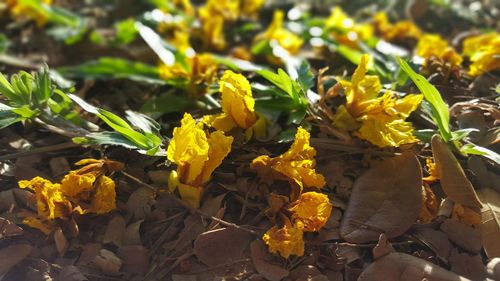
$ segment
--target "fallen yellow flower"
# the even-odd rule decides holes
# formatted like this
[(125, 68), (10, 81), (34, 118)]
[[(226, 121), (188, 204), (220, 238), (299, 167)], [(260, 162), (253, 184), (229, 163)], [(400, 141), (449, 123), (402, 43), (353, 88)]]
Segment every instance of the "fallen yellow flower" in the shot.
[(424, 181), (429, 182), (433, 182), (437, 180), (439, 180), (439, 176), (438, 171), (436, 167), (436, 165), (432, 158), (427, 158), (426, 161), (426, 167), (429, 174), (429, 176), (423, 178)]
[[(181, 122), (181, 126), (174, 129), (172, 138), (167, 150), (167, 155), (168, 159), (177, 165), (177, 171), (170, 176), (169, 185), (170, 191), (179, 188), (181, 196), (184, 194), (191, 194), (188, 203), (195, 208), (199, 207), (199, 200), (203, 191), (202, 187), (209, 181), (214, 170), (221, 164), (223, 159), (230, 153), (233, 138), (225, 136), (222, 131), (216, 131), (212, 133), (206, 133), (202, 128), (202, 124), (197, 124), (189, 113), (185, 113)], [(191, 187), (189, 191), (183, 189), (189, 189), (185, 186)], [(189, 199), (185, 195), (183, 199)]]
[(378, 95), (382, 88), (379, 78), (376, 76), (366, 75), (370, 58), (368, 55), (364, 55), (361, 59), (360, 63), (354, 73), (351, 82), (343, 80), (338, 81), (344, 89), (346, 98), (346, 104), (342, 105), (338, 108), (333, 120), (333, 124), (338, 128), (347, 131), (355, 131), (355, 135), (380, 147), (391, 146), (397, 147), (402, 144), (415, 142), (417, 140), (413, 134), (413, 128), (411, 123), (403, 121), (419, 106), (424, 96), (411, 94), (402, 98), (398, 98), (388, 90), (381, 96)]
[(289, 209), (292, 213), (292, 222), (305, 232), (313, 232), (318, 231), (325, 225), (329, 218), (332, 210), (332, 206), (327, 195), (316, 192), (306, 192), (301, 194), (296, 203)]
[(252, 161), (251, 168), (256, 170), (261, 179), (265, 182), (270, 183), (275, 179), (283, 180), (287, 180), (294, 185), (298, 186), (299, 190), (291, 195), (292, 200), (296, 199), (299, 195), (304, 187), (313, 187), (322, 188), (325, 184), (325, 178), (320, 174), (316, 173), (315, 169), (316, 163), (314, 159), (317, 151), (309, 145), (310, 134), (303, 128), (299, 127), (295, 136), (295, 140), (289, 150), (278, 157), (272, 158), (266, 155), (259, 156)]
[(467, 38), (464, 40), (463, 47), (463, 54), (468, 57), (472, 63), (469, 70), (469, 75), (473, 76), (477, 76), (490, 71), (500, 69), (500, 34), (493, 32)]
[(260, 11), (265, 2), (265, 0), (241, 0), (240, 3), (240, 11), (242, 15), (253, 19), (257, 18)]
[(378, 12), (373, 18), (373, 24), (375, 28), (377, 35), (383, 39), (389, 42), (406, 43), (403, 41), (410, 39), (418, 40), (423, 34), (420, 28), (411, 21), (406, 20), (404, 21), (399, 21), (395, 23), (390, 23), (385, 12)]
[(424, 34), (420, 38), (416, 47), (416, 54), (428, 60), (432, 58), (436, 58), (448, 63), (449, 63), (453, 66), (457, 66), (461, 64), (462, 58), (452, 47), (448, 45), (448, 42), (436, 34)]
[(353, 48), (357, 48), (357, 42), (367, 40), (373, 37), (373, 27), (368, 24), (361, 24), (357, 23), (350, 17), (338, 6), (335, 6), (331, 11), (330, 16), (326, 19), (325, 24), (325, 28), (330, 31), (334, 38), (340, 43), (349, 46)]
[(268, 230), (263, 236), (263, 240), (269, 248), (270, 252), (275, 253), (279, 253), (282, 257), (287, 258), (291, 255), (301, 256), (304, 255), (304, 250), (303, 231), (299, 228), (290, 224), (288, 221), (283, 227), (279, 228), (275, 226)]
[(300, 37), (288, 30), (283, 27), (283, 23), (284, 13), (280, 10), (276, 10), (274, 13), (272, 22), (271, 23), (266, 31), (256, 36), (254, 42), (260, 42), (265, 40), (270, 41), (275, 41), (283, 48), (291, 54), (297, 54), (304, 42)]
[[(6, 0), (6, 3), (11, 15), (14, 19), (30, 19), (36, 22), (38, 26), (43, 26), (47, 21), (47, 17), (42, 11), (38, 11), (36, 8), (29, 4), (23, 3), (26, 1), (20, 0)], [(41, 0), (43, 5), (51, 5), (53, 1), (51, 0)]]
[(52, 220), (57, 218), (66, 219), (71, 215), (73, 207), (71, 203), (64, 195), (61, 189), (61, 184), (55, 184), (50, 181), (40, 177), (36, 177), (30, 180), (22, 180), (18, 183), (20, 188), (24, 189), (28, 189), (34, 192), (36, 197), (38, 215), (47, 220)]

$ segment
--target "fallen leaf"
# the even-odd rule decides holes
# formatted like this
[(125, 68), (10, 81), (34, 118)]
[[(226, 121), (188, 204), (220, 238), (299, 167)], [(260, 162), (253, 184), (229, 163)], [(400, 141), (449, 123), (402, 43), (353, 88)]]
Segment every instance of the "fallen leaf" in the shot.
[(399, 156), (385, 159), (371, 168), (358, 178), (354, 184), (351, 196), (340, 226), (340, 235), (347, 241), (353, 243), (363, 243), (377, 241), (381, 233), (385, 233), (388, 238), (394, 238), (404, 233), (416, 220), (420, 212), (422, 204), (422, 174), (420, 165), (414, 154), (404, 154)]
[(123, 246), (119, 248), (117, 252), (117, 256), (123, 261), (122, 267), (122, 271), (130, 273), (139, 274), (145, 274), (149, 269), (149, 259), (150, 259), (148, 250), (141, 245), (132, 245), (128, 246)]
[(414, 230), (413, 235), (420, 241), (432, 250), (437, 256), (437, 257), (446, 262), (447, 262), (450, 254), (453, 247), (446, 234), (441, 231), (435, 230), (429, 227), (422, 228), (418, 228)]
[(500, 280), (500, 258), (493, 258), (487, 265), (487, 271), (488, 277), (493, 279), (494, 280)]
[(471, 208), (478, 212), (481, 208), (481, 203), (471, 183), (466, 176), (460, 164), (453, 154), (448, 145), (443, 141), (439, 135), (434, 135), (431, 140), (433, 156), (440, 179), (441, 186), (446, 195), (455, 202)]
[(17, 208), (17, 204), (13, 193), (13, 189), (8, 189), (10, 190), (1, 191), (0, 194), (0, 212), (2, 212), (10, 210), (12, 206)]
[(31, 252), (33, 248), (32, 246), (25, 244), (20, 244), (18, 245), (13, 245), (5, 247), (0, 250), (0, 276), (8, 272), (12, 267), (16, 265), (28, 256)]
[(419, 281), (423, 280), (430, 281), (465, 281), (469, 279), (460, 276), (434, 264), (407, 254), (393, 252), (376, 260), (365, 269), (363, 271), (357, 280), (360, 281)]
[(59, 280), (72, 281), (87, 281), (88, 279), (82, 274), (78, 268), (78, 267), (71, 265), (67, 266), (65, 266), (61, 271), (59, 275)]
[(106, 227), (105, 233), (102, 242), (105, 244), (113, 244), (116, 246), (120, 246), (122, 245), (123, 237), (126, 227), (126, 223), (124, 218), (120, 215), (115, 215), (108, 223)]
[(484, 280), (486, 277), (486, 269), (484, 265), (480, 256), (476, 255), (472, 256), (466, 253), (459, 253), (455, 248), (451, 253), (449, 261), (451, 267), (451, 271), (460, 275), (468, 278), (472, 280)]
[(234, 228), (229, 227), (227, 228), (222, 228), (205, 232), (199, 235), (194, 244), (194, 253), (201, 262), (209, 266), (213, 266), (222, 265), (232, 261), (244, 258), (244, 252), (253, 237), (250, 233)]
[(68, 162), (65, 157), (54, 157), (49, 160), (49, 164), (51, 172), (55, 179), (61, 177), (69, 172), (71, 168)]
[(455, 220), (451, 219), (447, 219), (441, 224), (440, 229), (447, 235), (450, 240), (459, 246), (468, 251), (474, 253), (478, 253), (482, 248), (482, 243), (481, 234), (479, 230), (475, 229)]
[(134, 221), (136, 220), (145, 219), (147, 215), (150, 211), (151, 206), (154, 201), (155, 193), (154, 191), (150, 189), (145, 187), (141, 187), (133, 192), (130, 196), (126, 204), (126, 210), (128, 215), (132, 217)]
[(122, 263), (121, 259), (117, 257), (114, 253), (110, 251), (105, 249), (101, 249), (98, 255), (94, 257), (94, 262), (98, 267), (104, 274), (111, 275), (115, 276), (119, 274), (120, 269), (122, 265)]
[(168, 184), (169, 171), (167, 170), (152, 170), (147, 172), (148, 177), (152, 180), (151, 181), (157, 184), (162, 184), (160, 185)]
[(140, 232), (140, 228), (143, 221), (144, 220), (140, 220), (138, 221), (133, 223), (127, 226), (123, 235), (123, 239), (122, 241), (123, 245), (142, 245), (141, 237)]
[(377, 259), (392, 252), (394, 252), (394, 249), (391, 244), (387, 241), (387, 238), (384, 233), (380, 234), (379, 240), (377, 244), (373, 249), (373, 255), (375, 259)]
[(218, 196), (214, 197), (210, 195), (205, 198), (202, 207), (201, 205), (201, 210), (206, 214), (213, 216), (215, 216), (220, 209), (221, 207), (222, 202), (227, 194), (228, 193), (225, 193)]
[(23, 233), (23, 229), (18, 226), (9, 220), (6, 219), (2, 217), (0, 217), (0, 239), (6, 238), (7, 237), (11, 237), (20, 235)]
[(279, 281), (285, 277), (289, 275), (290, 272), (284, 268), (275, 264), (268, 262), (270, 254), (268, 252), (266, 247), (263, 242), (259, 240), (255, 240), (250, 244), (251, 254), (251, 258), (255, 268), (263, 277), (271, 281)]
[(78, 266), (85, 266), (87, 265), (94, 260), (94, 258), (98, 255), (100, 250), (101, 250), (102, 246), (100, 243), (88, 243), (83, 246), (82, 253), (81, 253), (77, 263)]
[(67, 240), (63, 233), (61, 228), (57, 228), (54, 232), (54, 241), (58, 252), (61, 257), (63, 257), (69, 245)]
[(196, 275), (184, 275), (174, 274), (171, 276), (172, 280), (173, 281), (198, 281), (198, 279)]
[(494, 190), (489, 188), (485, 188), (479, 192), (479, 196), (484, 203), (482, 211), (482, 223), (480, 227), (481, 232), (482, 236), (483, 244), (486, 253), (489, 258), (498, 257), (500, 256), (500, 243), (498, 243), (498, 239), (500, 236), (500, 194)]
[(321, 275), (321, 273), (315, 266), (311, 265), (302, 265), (297, 267), (291, 271), (288, 277), (292, 280), (300, 281), (303, 280), (311, 280), (316, 276)]

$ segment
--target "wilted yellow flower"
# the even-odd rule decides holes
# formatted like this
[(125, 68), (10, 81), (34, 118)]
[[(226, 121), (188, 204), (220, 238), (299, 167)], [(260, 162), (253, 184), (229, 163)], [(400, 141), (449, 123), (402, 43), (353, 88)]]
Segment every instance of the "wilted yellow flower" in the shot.
[[(7, 7), (8, 7), (13, 18), (18, 19), (31, 19), (37, 22), (38, 26), (43, 26), (47, 21), (47, 16), (44, 12), (40, 11), (36, 8), (22, 0), (6, 0)], [(41, 0), (42, 4), (47, 5), (51, 5), (53, 1), (51, 0)]]
[(378, 96), (382, 87), (378, 77), (374, 76), (366, 75), (369, 59), (369, 55), (364, 55), (352, 77), (352, 82), (342, 80), (338, 81), (345, 91), (346, 100), (346, 104), (339, 107), (334, 117), (333, 123), (337, 128), (349, 131), (354, 131), (357, 136), (368, 141), (380, 147), (391, 146), (397, 147), (405, 143), (415, 142), (416, 138), (412, 135), (413, 129), (411, 123), (403, 121), (419, 106), (424, 96), (411, 94), (401, 98), (397, 98), (393, 93), (386, 91), (382, 96)]
[(301, 194), (294, 206), (288, 209), (292, 212), (292, 222), (304, 231), (307, 232), (313, 232), (318, 231), (325, 225), (329, 218), (332, 210), (332, 206), (327, 195), (316, 192), (306, 192)]
[(399, 21), (394, 24), (390, 23), (385, 12), (378, 12), (373, 18), (373, 24), (378, 35), (382, 38), (387, 41), (392, 42), (405, 43), (402, 41), (409, 39), (417, 39), (422, 36), (422, 32), (419, 27), (412, 22), (407, 20), (403, 21)]
[(265, 2), (265, 0), (241, 0), (240, 3), (240, 10), (241, 14), (247, 17), (253, 18), (257, 18), (258, 14), (260, 11)]
[(304, 42), (300, 37), (288, 30), (283, 27), (283, 23), (284, 13), (280, 10), (276, 10), (273, 15), (273, 19), (267, 30), (263, 33), (256, 36), (255, 41), (259, 42), (264, 40), (271, 41), (275, 40), (280, 46), (292, 54), (297, 54)]
[(338, 6), (335, 6), (331, 11), (330, 16), (326, 19), (325, 24), (325, 28), (330, 31), (334, 38), (339, 42), (348, 46), (356, 48), (358, 41), (363, 41), (372, 38), (373, 34), (373, 27), (368, 24), (358, 24), (350, 17)]
[(268, 245), (270, 252), (275, 253), (279, 253), (282, 257), (287, 258), (291, 255), (302, 256), (304, 253), (304, 247), (303, 232), (299, 227), (293, 226), (288, 222), (281, 228), (275, 226), (268, 230), (263, 236), (263, 241)]
[(78, 174), (77, 171), (71, 171), (61, 180), (61, 189), (64, 194), (70, 196), (76, 196), (79, 194), (87, 194), (94, 189), (93, 185), (96, 179), (96, 175), (91, 173), (85, 174)]
[(429, 182), (433, 182), (439, 179), (439, 176), (438, 171), (436, 167), (436, 165), (432, 158), (427, 158), (426, 161), (426, 165), (429, 176), (423, 178), (424, 181)]
[(295, 140), (289, 150), (278, 157), (272, 158), (266, 155), (259, 156), (252, 161), (251, 168), (255, 170), (264, 181), (270, 182), (274, 179), (285, 179), (299, 186), (300, 190), (304, 187), (315, 187), (322, 188), (325, 184), (325, 178), (320, 174), (316, 173), (315, 169), (316, 163), (314, 159), (317, 151), (309, 145), (310, 134), (306, 130), (301, 127), (299, 127), (295, 136)]
[(72, 205), (68, 199), (64, 195), (61, 190), (61, 186), (59, 184), (55, 184), (50, 181), (40, 177), (36, 177), (30, 180), (22, 180), (18, 183), (20, 188), (27, 189), (34, 191), (36, 195), (38, 215), (43, 218), (48, 220), (52, 220), (56, 218), (67, 219), (72, 212)]
[(208, 0), (206, 4), (198, 10), (202, 27), (201, 29), (203, 34), (202, 37), (205, 46), (219, 50), (226, 48), (226, 43), (224, 31), (224, 25), (228, 22), (233, 22), (239, 17), (239, 0)]
[(102, 175), (97, 180), (95, 183), (95, 193), (91, 201), (90, 211), (97, 214), (104, 214), (110, 212), (116, 208), (116, 199), (115, 182), (110, 178), (106, 176)]
[[(174, 129), (172, 138), (167, 150), (167, 155), (168, 159), (177, 165), (176, 178), (171, 180), (172, 185), (178, 183), (190, 186), (199, 191), (201, 198), (202, 186), (210, 180), (212, 172), (221, 164), (223, 159), (230, 153), (233, 138), (225, 136), (223, 132), (218, 131), (208, 134), (195, 121), (189, 113), (185, 113), (181, 122), (181, 126)], [(199, 201), (192, 205), (194, 207), (198, 207)], [(182, 186), (171, 186), (171, 190), (177, 187), (182, 188)], [(180, 190), (181, 196), (185, 190)]]
[(471, 62), (469, 73), (470, 75), (475, 76), (497, 69), (500, 69), (500, 34), (493, 32), (467, 38), (464, 40), (463, 47), (463, 54), (469, 57)]
[(416, 54), (421, 57), (426, 58), (424, 59), (436, 58), (449, 63), (453, 66), (460, 65), (462, 61), (462, 57), (450, 46), (448, 45), (447, 41), (442, 38), (436, 34), (424, 34), (419, 40), (416, 49)]

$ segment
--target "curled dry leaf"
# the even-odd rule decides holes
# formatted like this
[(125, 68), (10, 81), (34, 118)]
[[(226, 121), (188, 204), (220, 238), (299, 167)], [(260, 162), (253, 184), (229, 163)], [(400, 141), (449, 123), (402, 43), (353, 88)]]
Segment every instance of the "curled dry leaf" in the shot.
[(121, 259), (123, 263), (122, 267), (122, 271), (130, 273), (139, 274), (144, 274), (148, 272), (149, 266), (149, 261), (150, 257), (147, 249), (141, 245), (133, 245), (129, 246), (124, 246), (119, 248), (117, 252), (117, 256)]
[(140, 232), (140, 228), (143, 221), (144, 220), (139, 220), (127, 226), (123, 235), (123, 245), (142, 245), (141, 237)]
[(423, 280), (430, 281), (465, 281), (469, 279), (460, 276), (436, 265), (426, 261), (407, 254), (393, 252), (376, 260), (365, 269), (358, 278), (358, 281), (399, 281), (403, 280), (408, 281), (419, 281)]
[(23, 233), (23, 229), (18, 226), (9, 220), (6, 219), (2, 217), (0, 217), (0, 239), (6, 238), (7, 237), (11, 237), (20, 235)]
[(500, 194), (494, 190), (489, 188), (485, 188), (487, 189), (482, 189), (479, 193), (480, 198), (484, 203), (483, 208), (481, 212), (482, 218), (482, 223), (480, 227), (483, 242), (485, 251), (487, 255), (491, 258), (500, 256), (500, 243), (498, 243), (498, 239), (500, 236)]
[(135, 221), (136, 220), (145, 219), (147, 215), (150, 211), (151, 206), (154, 201), (155, 193), (154, 191), (150, 189), (145, 187), (141, 187), (134, 191), (130, 196), (126, 204), (126, 210), (129, 216), (133, 217)]
[(488, 277), (494, 280), (500, 280), (500, 258), (493, 258), (487, 265), (487, 271)]
[(25, 244), (20, 244), (18, 245), (14, 245), (8, 246), (0, 250), (0, 276), (8, 272), (12, 267), (16, 265), (24, 259), (30, 254), (32, 250), (32, 246)]
[(373, 255), (375, 259), (377, 259), (392, 252), (394, 252), (394, 248), (393, 248), (391, 243), (388, 242), (386, 235), (382, 233), (383, 234), (380, 234), (378, 243), (377, 244), (373, 249)]
[(259, 240), (255, 240), (250, 244), (251, 254), (251, 258), (255, 268), (263, 277), (271, 281), (278, 281), (288, 276), (290, 272), (284, 268), (275, 264), (268, 262), (270, 254), (268, 252), (264, 243)]
[(481, 208), (481, 203), (471, 183), (467, 178), (460, 164), (453, 154), (449, 147), (442, 139), (439, 135), (434, 135), (431, 140), (433, 156), (440, 179), (441, 186), (446, 195), (455, 202), (461, 204), (479, 212)]
[(420, 241), (431, 249), (436, 255), (440, 259), (446, 263), (453, 247), (446, 234), (441, 231), (435, 230), (429, 227), (425, 227), (416, 229), (412, 234)]
[(420, 212), (422, 204), (422, 174), (420, 165), (414, 154), (404, 154), (399, 156), (385, 159), (371, 168), (358, 178), (354, 184), (351, 196), (340, 226), (340, 234), (346, 241), (354, 243), (363, 243), (377, 241), (381, 233), (385, 233), (388, 239), (403, 234), (416, 220)]
[(126, 228), (126, 223), (124, 218), (120, 215), (115, 215), (108, 223), (106, 227), (105, 233), (102, 242), (106, 244), (113, 244), (116, 246), (121, 246), (123, 238), (124, 233)]
[(63, 257), (65, 253), (68, 248), (69, 244), (61, 228), (57, 228), (54, 232), (54, 239), (57, 250), (60, 256)]
[(466, 253), (459, 253), (455, 248), (451, 253), (449, 260), (450, 266), (452, 271), (460, 275), (471, 279), (472, 280), (484, 280), (486, 277), (486, 269), (484, 265), (480, 256), (478, 255), (474, 255), (472, 256)]
[(247, 232), (233, 228), (222, 228), (205, 232), (198, 236), (194, 243), (194, 253), (200, 261), (209, 266), (213, 266), (222, 265), (232, 261), (244, 258), (244, 252), (253, 237), (252, 235)]
[(478, 253), (482, 248), (482, 243), (481, 234), (479, 230), (475, 229), (455, 220), (451, 219), (447, 219), (442, 223), (440, 227), (443, 232), (447, 235), (450, 240), (459, 246), (468, 251), (474, 253)]
[(63, 268), (59, 275), (59, 280), (74, 281), (86, 281), (88, 280), (80, 271), (76, 266), (70, 265)]

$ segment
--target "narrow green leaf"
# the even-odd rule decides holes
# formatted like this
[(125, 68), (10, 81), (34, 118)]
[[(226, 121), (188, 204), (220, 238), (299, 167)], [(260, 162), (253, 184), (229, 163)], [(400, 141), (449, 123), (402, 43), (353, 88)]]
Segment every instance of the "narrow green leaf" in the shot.
[(410, 78), (420, 90), (424, 96), (431, 106), (431, 117), (436, 124), (444, 140), (448, 142), (451, 138), (451, 131), (449, 125), (449, 114), (448, 105), (444, 101), (441, 96), (438, 90), (431, 84), (421, 75), (414, 72), (412, 68), (405, 61), (400, 58), (397, 58), (399, 65), (400, 63), (401, 68)]
[(483, 156), (493, 161), (499, 165), (500, 165), (500, 155), (493, 151), (478, 145), (472, 144), (467, 144), (463, 146), (460, 149), (461, 152), (467, 154), (471, 154)]

